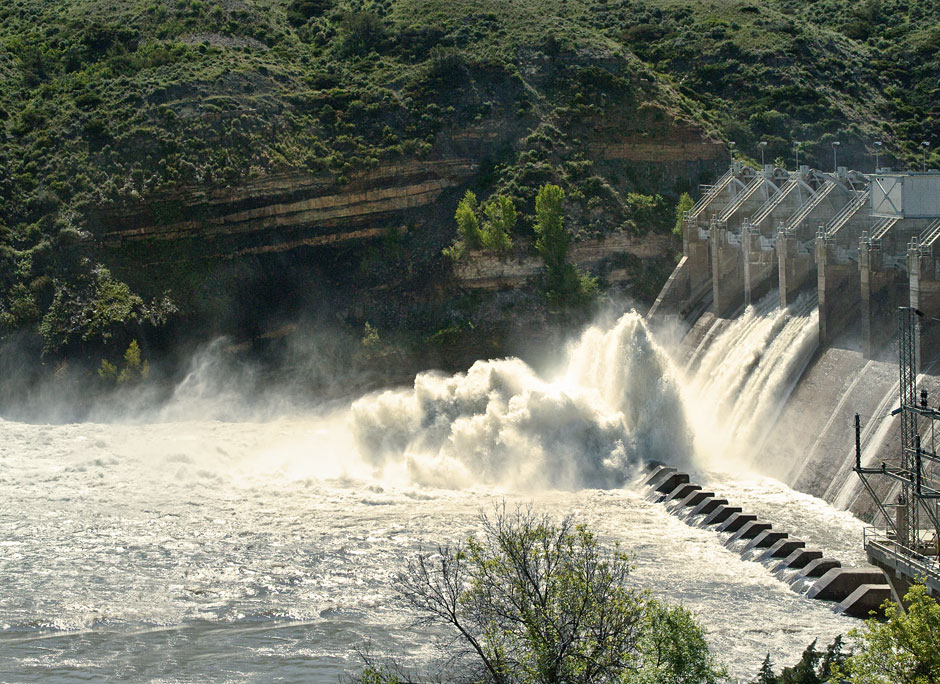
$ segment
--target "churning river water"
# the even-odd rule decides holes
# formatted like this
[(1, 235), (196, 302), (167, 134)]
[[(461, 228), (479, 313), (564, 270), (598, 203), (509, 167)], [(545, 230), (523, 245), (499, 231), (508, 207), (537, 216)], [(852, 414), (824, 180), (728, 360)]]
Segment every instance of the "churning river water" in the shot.
[[(713, 531), (691, 527), (645, 499), (634, 484), (644, 459), (659, 459), (698, 469), (711, 488), (748, 507), (785, 520), (789, 529), (849, 563), (860, 560), (861, 523), (849, 515), (735, 465), (749, 462), (737, 444), (742, 434), (754, 439), (755, 421), (768, 421), (814, 343), (815, 318), (811, 307), (783, 313), (766, 304), (747, 311), (725, 352), (696, 360), (695, 377), (686, 377), (635, 313), (589, 330), (570, 348), (557, 376), (544, 379), (519, 360), (482, 361), (456, 377), (422, 373), (411, 388), (368, 395), (331, 412), (287, 415), (263, 421), (168, 420), (165, 412), (135, 423), (44, 425), (0, 420), (0, 682), (139, 681), (335, 681), (362, 666), (356, 650), (400, 656), (416, 666), (433, 658), (433, 631), (412, 625), (414, 617), (395, 597), (393, 577), (413, 552), (474, 533), (480, 511), (520, 503), (561, 515), (574, 514), (603, 538), (632, 551), (635, 584), (692, 609), (707, 629), (710, 642), (735, 678), (753, 677), (767, 652), (778, 665), (791, 664), (814, 638), (823, 646), (855, 623), (832, 612), (830, 604), (806, 600), (759, 563), (744, 560)], [(741, 420), (735, 397), (750, 397), (752, 421)], [(745, 378), (726, 372), (735, 363)]]

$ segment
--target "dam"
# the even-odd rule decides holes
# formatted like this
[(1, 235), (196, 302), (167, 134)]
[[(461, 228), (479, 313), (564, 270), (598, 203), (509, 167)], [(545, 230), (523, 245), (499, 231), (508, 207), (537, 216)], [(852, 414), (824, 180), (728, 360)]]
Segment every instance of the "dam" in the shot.
[[(780, 306), (787, 306), (802, 291), (815, 291), (818, 298), (820, 343), (827, 344), (848, 326), (857, 326), (864, 354), (872, 359), (894, 334), (894, 312), (899, 305), (909, 305), (932, 316), (940, 315), (940, 250), (940, 172), (893, 173), (887, 168), (868, 175), (841, 167), (834, 173), (826, 173), (804, 166), (790, 172), (767, 164), (759, 171), (737, 161), (714, 185), (706, 186), (700, 199), (683, 217), (683, 256), (649, 314), (694, 317), (704, 304), (717, 317), (730, 317), (773, 288), (779, 292)], [(920, 344), (937, 343), (933, 337), (925, 336)]]
[[(765, 424), (766, 431), (751, 445), (763, 472), (772, 472), (789, 485), (822, 498), (875, 523), (861, 538), (869, 561), (883, 571), (894, 599), (899, 601), (916, 577), (926, 582), (931, 593), (940, 596), (940, 518), (937, 505), (940, 489), (935, 423), (940, 414), (928, 401), (940, 388), (936, 377), (940, 340), (940, 171), (898, 172), (882, 168), (868, 175), (839, 166), (832, 174), (803, 166), (792, 172), (768, 164), (759, 169), (734, 161), (726, 173), (704, 190), (698, 202), (682, 216), (683, 254), (648, 315), (653, 320), (679, 322), (688, 369), (694, 369), (704, 348), (749, 306), (769, 295), (783, 309), (808, 300), (817, 305), (816, 348), (805, 364), (791, 371), (792, 396), (783, 399), (780, 412)], [(851, 432), (851, 409), (866, 415), (865, 429), (856, 412), (854, 441)], [(885, 597), (888, 587), (879, 583), (869, 596)]]

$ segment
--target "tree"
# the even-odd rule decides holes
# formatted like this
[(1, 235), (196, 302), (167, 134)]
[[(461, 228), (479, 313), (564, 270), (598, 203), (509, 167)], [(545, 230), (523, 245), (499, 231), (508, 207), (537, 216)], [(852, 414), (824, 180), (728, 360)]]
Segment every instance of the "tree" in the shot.
[(546, 184), (539, 189), (536, 198), (536, 219), (535, 230), (537, 238), (536, 243), (536, 248), (545, 262), (549, 272), (562, 270), (567, 263), (567, 255), (569, 244), (569, 237), (563, 225), (563, 217), (562, 202), (564, 198), (564, 192), (558, 185)]
[(482, 243), (483, 247), (503, 253), (508, 252), (512, 245), (510, 234), (516, 223), (517, 216), (513, 202), (511, 198), (499, 195), (489, 200), (484, 207), (483, 212), (486, 218), (482, 231)]
[(563, 215), (562, 202), (564, 198), (564, 191), (558, 186), (547, 184), (539, 189), (536, 198), (536, 248), (544, 260), (546, 267), (544, 286), (546, 295), (550, 302), (559, 303), (567, 301), (584, 302), (592, 299), (600, 292), (596, 278), (580, 271), (567, 260), (570, 238), (563, 224)]
[(458, 234), (466, 246), (471, 249), (477, 249), (482, 247), (482, 234), (480, 230), (479, 223), (476, 213), (478, 206), (477, 198), (473, 192), (468, 190), (459, 202), (455, 215), (458, 229)]
[(641, 657), (640, 672), (634, 681), (652, 684), (711, 684), (724, 677), (724, 673), (709, 650), (704, 634), (691, 613), (681, 606), (672, 606), (656, 601), (650, 601), (646, 608), (645, 623), (639, 646)]
[(691, 197), (688, 192), (683, 192), (676, 207), (676, 221), (673, 230), (674, 234), (681, 237), (683, 232), (684, 213), (691, 210), (694, 205)]
[(757, 679), (751, 684), (778, 684), (778, 680), (773, 670), (773, 665), (769, 653), (765, 657), (760, 670), (759, 670)]
[(906, 613), (895, 603), (887, 600), (882, 606), (887, 621), (880, 622), (874, 618), (868, 620), (863, 628), (849, 632), (857, 641), (856, 649), (837, 670), (837, 675), (845, 678), (853, 684), (940, 684), (940, 605), (929, 595), (924, 584), (914, 584), (903, 599), (908, 608)]
[(465, 673), (470, 681), (498, 684), (585, 684), (659, 682), (685, 684), (714, 682), (724, 675), (708, 652), (703, 633), (686, 610), (667, 607), (626, 585), (630, 569), (629, 558), (617, 548), (605, 549), (593, 534), (567, 517), (557, 524), (547, 516), (521, 509), (511, 514), (503, 508), (491, 516), (481, 515), (482, 535), (454, 547), (438, 547), (436, 554), (420, 553), (396, 579), (401, 598), (420, 613), (422, 623), (448, 626), (454, 636), (448, 652), (454, 663), (450, 670)]
[(838, 669), (845, 661), (847, 656), (842, 652), (842, 636), (837, 636), (824, 653), (820, 653), (816, 648), (815, 640), (805, 649), (799, 662), (791, 667), (785, 667), (778, 676), (774, 674), (771, 660), (768, 654), (764, 661), (756, 679), (752, 684), (820, 684), (838, 681), (837, 674)]

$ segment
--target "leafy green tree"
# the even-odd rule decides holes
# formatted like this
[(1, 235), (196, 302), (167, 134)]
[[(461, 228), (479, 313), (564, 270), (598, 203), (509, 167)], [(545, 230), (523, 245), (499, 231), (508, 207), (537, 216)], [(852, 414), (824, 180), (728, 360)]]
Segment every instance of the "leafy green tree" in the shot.
[(557, 303), (576, 301), (588, 301), (597, 295), (599, 288), (596, 278), (581, 272), (566, 260), (571, 239), (564, 226), (562, 202), (564, 198), (564, 191), (558, 186), (547, 184), (540, 188), (536, 197), (536, 248), (546, 264), (545, 283), (545, 293), (550, 302)]
[(455, 216), (457, 224), (459, 237), (469, 249), (480, 249), (483, 240), (477, 216), (478, 202), (476, 196), (472, 191), (468, 190), (458, 204)]
[(681, 237), (683, 233), (683, 219), (685, 212), (690, 211), (694, 205), (694, 203), (689, 193), (683, 192), (676, 207), (676, 221), (673, 230), (674, 234)]
[(535, 230), (537, 238), (536, 247), (550, 272), (562, 270), (567, 263), (567, 255), (570, 239), (568, 234), (563, 225), (563, 215), (562, 202), (564, 198), (564, 191), (558, 185), (546, 184), (539, 189), (536, 198), (536, 219)]
[(486, 220), (483, 225), (481, 238), (483, 247), (503, 253), (508, 252), (512, 246), (510, 235), (517, 221), (517, 216), (513, 201), (507, 196), (496, 196), (487, 202), (483, 210)]
[(124, 362), (123, 368), (119, 370), (117, 366), (103, 358), (97, 372), (99, 377), (108, 382), (119, 384), (129, 384), (144, 381), (149, 375), (149, 362), (143, 358), (138, 342), (135, 338), (130, 343), (123, 356)]
[(664, 606), (626, 585), (631, 563), (621, 550), (604, 548), (593, 534), (567, 517), (557, 524), (547, 516), (520, 509), (511, 514), (504, 509), (491, 516), (481, 515), (482, 535), (455, 547), (439, 547), (434, 554), (420, 553), (396, 579), (401, 597), (421, 614), (423, 623), (449, 626), (455, 634), (455, 646), (448, 649), (452, 671), (459, 671), (470, 681), (498, 684), (601, 684), (610, 682), (706, 684), (724, 676), (709, 653), (701, 629), (686, 610)]
[(874, 618), (868, 620), (863, 628), (854, 630), (849, 634), (858, 640), (855, 650), (837, 670), (837, 676), (843, 677), (853, 684), (939, 684), (940, 680), (940, 606), (929, 594), (924, 584), (914, 584), (903, 599), (908, 611), (904, 611), (895, 603), (887, 600), (883, 605), (886, 620), (881, 622)]
[(118, 383), (123, 384), (133, 382), (146, 380), (149, 375), (149, 362), (143, 359), (139, 345), (136, 339), (133, 339), (124, 354), (124, 367), (118, 377)]
[(645, 622), (639, 644), (641, 662), (638, 675), (630, 682), (654, 684), (711, 684), (725, 677), (725, 673), (709, 650), (704, 634), (689, 611), (681, 606), (672, 606), (656, 601), (650, 601), (646, 607)]

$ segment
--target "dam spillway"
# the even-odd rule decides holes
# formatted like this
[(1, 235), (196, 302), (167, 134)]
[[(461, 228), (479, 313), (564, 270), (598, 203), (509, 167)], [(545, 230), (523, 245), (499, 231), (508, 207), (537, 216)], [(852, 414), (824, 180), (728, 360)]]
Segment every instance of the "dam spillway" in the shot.
[[(898, 306), (911, 306), (931, 316), (940, 316), (940, 173), (893, 173), (886, 169), (868, 175), (841, 167), (831, 174), (804, 166), (792, 172), (766, 164), (760, 171), (736, 161), (714, 185), (704, 186), (701, 198), (682, 218), (683, 256), (650, 311), (650, 317), (670, 316), (693, 320), (705, 307), (716, 317), (729, 318), (773, 289), (778, 292), (781, 308), (790, 305), (801, 292), (814, 292), (819, 304), (819, 341), (826, 346), (847, 329), (857, 329), (863, 355), (870, 360), (889, 342), (895, 329), (893, 314)], [(925, 332), (918, 344), (935, 347), (940, 338)]]

